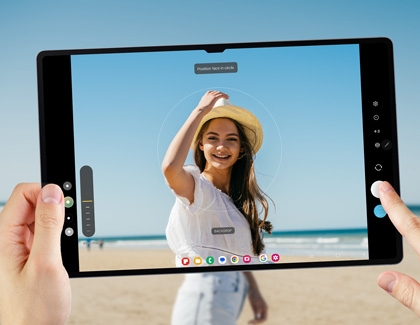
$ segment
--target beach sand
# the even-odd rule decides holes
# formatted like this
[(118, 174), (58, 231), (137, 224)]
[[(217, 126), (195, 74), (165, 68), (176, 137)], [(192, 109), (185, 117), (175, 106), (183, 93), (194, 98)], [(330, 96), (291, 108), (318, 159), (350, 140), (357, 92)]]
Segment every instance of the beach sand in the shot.
[[(420, 264), (414, 251), (404, 241), (404, 261), (398, 265), (284, 270), (254, 272), (262, 293), (269, 306), (268, 320), (265, 324), (405, 324), (420, 323), (419, 319), (409, 310), (401, 305), (376, 285), (376, 278), (383, 271), (393, 269), (415, 276), (419, 274)], [(177, 291), (183, 279), (183, 275), (156, 275), (152, 276), (136, 276), (71, 279), (73, 302), (69, 324), (170, 324), (170, 315)], [(112, 258), (114, 265), (119, 258), (115, 252), (92, 251), (86, 257), (92, 264)], [(247, 301), (237, 324), (246, 324), (252, 317), (252, 309)], [(124, 251), (125, 256), (135, 253), (132, 251)], [(149, 251), (150, 256), (156, 256), (156, 252)], [(160, 252), (165, 256), (172, 252)]]

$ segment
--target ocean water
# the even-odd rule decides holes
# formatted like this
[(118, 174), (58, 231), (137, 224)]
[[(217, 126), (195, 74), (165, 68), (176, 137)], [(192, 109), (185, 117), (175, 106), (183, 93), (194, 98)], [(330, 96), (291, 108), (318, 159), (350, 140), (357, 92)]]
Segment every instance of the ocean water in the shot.
[(408, 206), (412, 212), (416, 214), (416, 215), (420, 217), (420, 205), (408, 205)]
[(368, 258), (368, 241), (366, 229), (343, 229), (341, 230), (329, 230), (307, 231), (285, 232), (277, 232), (272, 235), (266, 235), (264, 241), (266, 248), (267, 254), (277, 253), (281, 255), (296, 256), (319, 257), (359, 258)]

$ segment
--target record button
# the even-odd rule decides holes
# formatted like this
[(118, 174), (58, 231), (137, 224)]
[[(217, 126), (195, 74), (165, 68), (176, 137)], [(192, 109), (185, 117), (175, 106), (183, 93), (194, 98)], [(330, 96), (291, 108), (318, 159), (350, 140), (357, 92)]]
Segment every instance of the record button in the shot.
[(377, 218), (382, 218), (386, 216), (386, 214), (387, 214), (382, 205), (377, 205), (374, 209), (374, 213)]

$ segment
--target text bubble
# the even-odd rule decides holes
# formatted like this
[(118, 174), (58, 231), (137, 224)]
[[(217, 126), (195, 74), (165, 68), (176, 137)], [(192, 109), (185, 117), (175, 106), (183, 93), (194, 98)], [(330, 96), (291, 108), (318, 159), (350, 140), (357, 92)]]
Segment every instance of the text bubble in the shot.
[(235, 232), (235, 228), (233, 227), (221, 227), (219, 228), (212, 228), (211, 230), (213, 235), (219, 235), (234, 234)]
[(203, 63), (195, 64), (194, 67), (194, 72), (197, 74), (202, 74), (223, 73), (236, 73), (238, 70), (238, 66), (237, 62), (224, 62), (220, 63)]

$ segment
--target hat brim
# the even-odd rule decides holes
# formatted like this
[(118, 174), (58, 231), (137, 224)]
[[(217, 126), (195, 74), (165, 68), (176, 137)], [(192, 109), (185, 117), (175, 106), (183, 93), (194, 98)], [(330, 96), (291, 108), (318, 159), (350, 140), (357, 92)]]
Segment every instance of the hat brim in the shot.
[(194, 136), (192, 146), (195, 144), (197, 136), (203, 125), (205, 123), (210, 120), (218, 118), (228, 118), (236, 121), (243, 125), (245, 133), (249, 141), (253, 151), (253, 154), (256, 154), (262, 146), (263, 138), (263, 130), (261, 124), (254, 114), (247, 110), (241, 107), (237, 106), (230, 105), (221, 106), (215, 107), (208, 113), (204, 116), (200, 123)]

